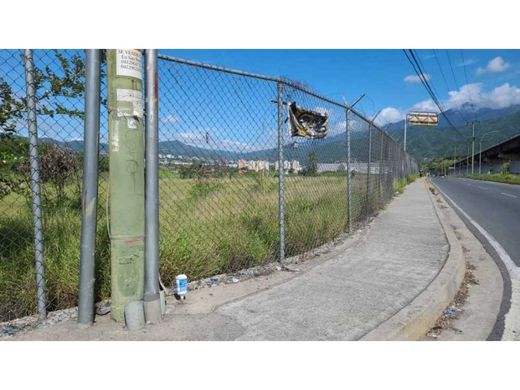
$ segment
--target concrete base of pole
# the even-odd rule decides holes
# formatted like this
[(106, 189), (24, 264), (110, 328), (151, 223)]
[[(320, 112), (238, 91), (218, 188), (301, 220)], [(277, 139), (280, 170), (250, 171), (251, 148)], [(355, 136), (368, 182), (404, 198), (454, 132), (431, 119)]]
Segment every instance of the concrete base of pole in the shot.
[(146, 323), (157, 323), (161, 321), (162, 317), (160, 294), (156, 294), (150, 295), (145, 294), (144, 299), (144, 312)]
[(78, 329), (87, 329), (93, 326), (93, 323), (78, 323), (77, 325)]
[(161, 314), (164, 316), (166, 313), (166, 296), (164, 290), (161, 290), (160, 293), (160, 298)]
[(128, 330), (137, 330), (143, 328), (145, 324), (145, 320), (144, 309), (143, 301), (133, 301), (125, 305), (124, 310), (125, 323)]

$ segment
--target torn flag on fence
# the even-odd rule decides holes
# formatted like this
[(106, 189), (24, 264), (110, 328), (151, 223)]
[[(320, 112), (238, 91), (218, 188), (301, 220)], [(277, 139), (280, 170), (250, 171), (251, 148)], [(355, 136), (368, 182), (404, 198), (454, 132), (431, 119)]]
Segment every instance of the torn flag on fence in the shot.
[(297, 136), (309, 138), (323, 138), (327, 135), (328, 129), (328, 116), (317, 112), (304, 109), (300, 107), (293, 101), (289, 106), (288, 113), (289, 111), (289, 132), (291, 136)]

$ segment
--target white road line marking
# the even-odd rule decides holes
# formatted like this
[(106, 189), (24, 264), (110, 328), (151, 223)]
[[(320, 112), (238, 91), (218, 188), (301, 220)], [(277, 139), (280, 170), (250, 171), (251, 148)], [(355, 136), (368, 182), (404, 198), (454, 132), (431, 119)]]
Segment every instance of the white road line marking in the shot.
[(514, 195), (507, 193), (501, 192), (502, 195), (508, 196), (514, 198), (519, 198), (515, 195)]
[(447, 195), (437, 186), (436, 186), (440, 193), (442, 193), (445, 198), (449, 200), (456, 209), (459, 210), (461, 214), (465, 216), (470, 223), (484, 236), (489, 243), (495, 250), (508, 270), (511, 279), (516, 279), (520, 278), (520, 268), (513, 261), (509, 255), (497, 240), (489, 233), (483, 228), (475, 221), (463, 210)]
[(479, 186), (477, 187), (483, 190), (489, 190), (489, 188)]

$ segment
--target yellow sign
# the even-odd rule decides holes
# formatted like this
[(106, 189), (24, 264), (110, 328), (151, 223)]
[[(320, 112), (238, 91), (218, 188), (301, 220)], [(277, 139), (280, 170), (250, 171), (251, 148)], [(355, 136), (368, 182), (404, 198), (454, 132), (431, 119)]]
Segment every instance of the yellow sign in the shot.
[(431, 112), (411, 112), (407, 114), (407, 119), (408, 123), (412, 125), (427, 126), (438, 126), (438, 114)]

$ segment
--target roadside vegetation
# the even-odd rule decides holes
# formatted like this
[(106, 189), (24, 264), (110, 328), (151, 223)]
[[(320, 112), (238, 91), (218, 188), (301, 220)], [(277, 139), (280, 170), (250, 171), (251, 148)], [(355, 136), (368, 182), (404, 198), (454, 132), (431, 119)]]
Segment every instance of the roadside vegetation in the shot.
[(465, 177), (472, 179), (488, 181), (520, 185), (520, 175), (512, 174), (492, 173), (494, 174), (470, 174)]
[[(273, 172), (227, 172), (207, 170), (195, 164), (187, 168), (179, 169), (160, 168), (160, 271), (163, 282), (169, 285), (178, 273), (186, 273), (191, 280), (262, 264), (276, 260), (279, 253), (278, 220), (278, 190), (277, 175)], [(50, 144), (40, 146), (42, 166), (42, 210), (44, 233), (45, 276), (49, 311), (77, 305), (81, 220), (81, 155)], [(0, 197), (0, 321), (35, 313), (36, 287), (34, 269), (34, 241), (28, 161), (20, 156), (28, 155), (26, 140), (10, 136), (9, 141), (15, 144), (4, 148), (11, 151), (19, 148), (19, 153), (3, 154), (0, 167), (2, 190)], [(346, 180), (344, 172), (330, 172), (319, 174), (311, 169), (300, 173), (287, 173), (285, 183), (286, 256), (297, 255), (328, 242), (345, 232), (347, 227)], [(353, 178), (352, 203), (354, 225), (364, 222), (366, 217), (383, 207), (396, 191), (401, 192), (405, 185), (414, 180), (414, 176), (392, 182), (376, 176), (370, 177), (370, 195), (367, 194), (367, 176), (358, 172)], [(110, 244), (106, 216), (108, 165), (105, 157), (101, 157), (96, 260), (96, 300), (110, 297)]]
[(398, 193), (402, 193), (407, 185), (414, 182), (417, 178), (417, 174), (413, 174), (409, 175), (405, 176), (407, 177), (396, 179), (394, 182), (394, 191)]
[(465, 177), (472, 179), (504, 183), (509, 184), (515, 184), (520, 185), (520, 175), (510, 173), (510, 162), (505, 162), (507, 163), (502, 164), (500, 173), (473, 174), (466, 175)]

